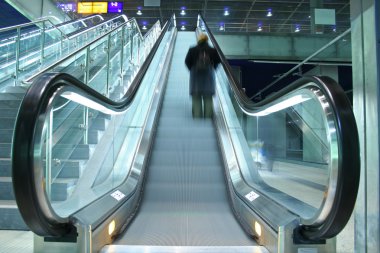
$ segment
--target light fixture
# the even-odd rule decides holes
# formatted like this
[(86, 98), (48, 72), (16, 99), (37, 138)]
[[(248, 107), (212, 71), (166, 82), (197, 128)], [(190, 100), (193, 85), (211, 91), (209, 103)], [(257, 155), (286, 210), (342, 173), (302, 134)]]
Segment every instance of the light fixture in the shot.
[(257, 31), (260, 32), (262, 31), (262, 23), (260, 22), (259, 21)]
[(138, 10), (136, 14), (140, 16), (142, 15), (141, 7), (138, 7)]
[(262, 232), (261, 226), (256, 220), (254, 224), (255, 231), (259, 237), (261, 236)]
[(228, 16), (230, 13), (229, 14), (229, 10), (230, 9), (226, 8), (224, 10), (224, 16)]
[(181, 7), (181, 10), (180, 15), (182, 15), (182, 16), (186, 15), (185, 9), (187, 8), (185, 7)]
[(257, 113), (253, 113), (252, 115), (255, 116), (263, 116), (268, 115), (275, 112), (280, 111), (287, 108), (301, 103), (310, 99), (311, 98), (300, 95), (296, 95), (283, 101), (275, 104)]
[(186, 30), (185, 26), (183, 25), (182, 24), (181, 29), (182, 31)]
[(110, 235), (114, 232), (116, 225), (115, 220), (112, 220), (108, 227), (108, 234)]
[(143, 25), (142, 28), (142, 30), (147, 30), (147, 29), (146, 25)]
[(267, 15), (265, 16), (270, 17), (272, 16), (272, 9), (268, 9), (267, 11)]
[(336, 32), (336, 26), (333, 26), (333, 30), (332, 28), (333, 32)]
[(300, 25), (296, 25), (294, 33), (295, 32), (300, 32), (301, 28), (300, 30)]
[(224, 25), (222, 22), (219, 27), (219, 31), (224, 31), (225, 29)]

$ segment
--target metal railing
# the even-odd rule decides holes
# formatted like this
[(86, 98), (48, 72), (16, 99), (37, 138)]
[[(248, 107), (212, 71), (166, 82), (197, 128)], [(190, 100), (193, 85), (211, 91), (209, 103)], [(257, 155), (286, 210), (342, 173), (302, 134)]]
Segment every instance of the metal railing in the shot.
[[(17, 35), (1, 41), (0, 50), (4, 52), (1, 60), (0, 58), (0, 69), (2, 69), (0, 76), (0, 80), (4, 81), (12, 77), (14, 78), (14, 84), (19, 86), (20, 82), (21, 73), (38, 63), (37, 69), (40, 69), (50, 63), (49, 59), (54, 58), (53, 61), (63, 57), (69, 53), (74, 49), (86, 44), (90, 41), (98, 37), (119, 24), (124, 23), (128, 20), (125, 15), (121, 15), (88, 28), (87, 25), (80, 28), (80, 31), (73, 34), (67, 33), (57, 26), (52, 23), (48, 17), (41, 20), (20, 25), (1, 29), (0, 32), (11, 31), (16, 31)], [(38, 24), (43, 28), (28, 33), (22, 34), (21, 29)], [(70, 26), (74, 23), (81, 23), (90, 18), (86, 18), (65, 24), (62, 26)], [(53, 25), (47, 27), (46, 21)], [(33, 40), (28, 44), (26, 40)], [(56, 30), (60, 34), (54, 34)], [(97, 15), (91, 18), (98, 17)], [(24, 73), (24, 76), (29, 73)]]

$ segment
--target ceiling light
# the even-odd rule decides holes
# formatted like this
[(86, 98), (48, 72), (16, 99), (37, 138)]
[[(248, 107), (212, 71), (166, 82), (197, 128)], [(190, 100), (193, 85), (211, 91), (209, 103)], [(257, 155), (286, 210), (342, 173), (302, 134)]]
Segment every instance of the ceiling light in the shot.
[(138, 15), (142, 15), (142, 14), (141, 10), (138, 10), (136, 14)]
[(224, 23), (220, 23), (219, 30), (220, 31), (224, 31), (225, 29)]
[(262, 31), (262, 24), (263, 23), (259, 22), (257, 28), (258, 26), (257, 31), (260, 32)]
[(332, 32), (336, 32), (336, 26), (334, 26), (332, 30), (334, 31)]
[(181, 10), (180, 15), (185, 16), (183, 15), (187, 15), (186, 14), (185, 10)]
[(184, 30), (186, 30), (185, 26), (183, 24), (181, 27), (182, 32)]
[(147, 29), (146, 25), (143, 25), (142, 29), (144, 30), (148, 30)]
[(296, 25), (294, 33), (295, 32), (300, 32), (301, 28), (300, 30), (300, 25)]
[(224, 10), (224, 16), (228, 16), (230, 13), (229, 14), (229, 10), (230, 9), (226, 8)]
[(265, 116), (275, 112), (280, 111), (284, 109), (288, 108), (301, 103), (310, 99), (310, 97), (308, 97), (301, 95), (296, 95), (294, 96), (289, 98), (285, 100), (275, 104), (257, 113), (254, 113), (251, 115), (256, 116)]
[(268, 11), (266, 16), (269, 17), (273, 16), (272, 15), (272, 9), (268, 9), (267, 11)]

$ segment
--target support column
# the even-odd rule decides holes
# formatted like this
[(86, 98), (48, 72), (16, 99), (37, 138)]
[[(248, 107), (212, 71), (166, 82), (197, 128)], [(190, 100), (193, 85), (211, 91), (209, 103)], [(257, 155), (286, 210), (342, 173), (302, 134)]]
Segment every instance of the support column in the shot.
[(375, 26), (380, 23), (379, 16), (379, 2), (376, 0), (350, 0), (351, 8), (352, 45), (353, 91), (353, 103), (354, 111), (358, 126), (361, 152), (361, 167), (360, 184), (355, 213), (355, 253), (378, 252), (380, 246), (379, 235), (379, 210), (379, 178), (380, 176), (379, 165), (379, 89), (380, 85), (379, 80), (380, 52), (379, 43), (379, 28)]

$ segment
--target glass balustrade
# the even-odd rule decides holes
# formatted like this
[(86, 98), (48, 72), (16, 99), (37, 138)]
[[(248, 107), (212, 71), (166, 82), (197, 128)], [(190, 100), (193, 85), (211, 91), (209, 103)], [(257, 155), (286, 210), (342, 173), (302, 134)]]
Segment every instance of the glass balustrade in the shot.
[[(44, 188), (55, 212), (61, 217), (65, 217), (101, 196), (124, 181), (128, 174), (143, 131), (145, 122), (155, 90), (162, 67), (161, 60), (166, 54), (167, 47), (161, 47), (157, 52), (158, 56), (154, 58), (134, 99), (135, 103), (130, 106), (126, 112), (115, 114), (106, 114), (104, 110), (75, 92), (67, 91), (58, 92), (49, 107), (44, 125), (44, 130), (38, 152), (41, 152), (41, 163), (44, 168)], [(120, 101), (125, 95), (139, 69), (154, 45), (161, 32), (159, 21), (142, 37), (135, 20), (131, 20), (126, 24), (114, 30), (56, 65), (51, 71), (69, 73), (95, 90), (114, 101)], [(170, 37), (168, 33), (166, 40)]]
[(84, 46), (117, 26), (127, 21), (126, 16), (119, 16), (98, 24), (88, 28), (84, 19), (60, 25), (55, 25), (48, 19), (43, 19), (39, 21), (13, 27), (0, 29), (0, 33), (6, 33), (7, 38), (0, 40), (0, 52), (2, 52), (0, 59), (0, 67), (1, 71), (0, 76), (1, 88), (11, 85), (18, 85), (30, 76), (40, 71), (43, 71), (46, 67), (63, 58), (79, 48)]

